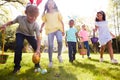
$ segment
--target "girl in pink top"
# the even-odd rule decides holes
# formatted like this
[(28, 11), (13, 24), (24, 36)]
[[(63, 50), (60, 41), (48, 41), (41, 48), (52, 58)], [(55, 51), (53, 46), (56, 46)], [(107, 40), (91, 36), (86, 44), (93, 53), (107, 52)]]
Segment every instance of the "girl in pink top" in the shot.
[(89, 59), (91, 58), (90, 55), (90, 50), (88, 41), (89, 39), (89, 34), (87, 30), (86, 31), (86, 26), (84, 25), (82, 25), (82, 29), (78, 32), (78, 35), (80, 39), (84, 44), (87, 50), (87, 55)]

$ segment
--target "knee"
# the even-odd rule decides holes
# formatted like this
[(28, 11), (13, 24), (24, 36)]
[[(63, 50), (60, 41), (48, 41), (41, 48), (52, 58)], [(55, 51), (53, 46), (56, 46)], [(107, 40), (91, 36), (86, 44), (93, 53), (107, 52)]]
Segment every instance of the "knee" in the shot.
[(50, 49), (51, 48), (53, 47), (53, 44), (50, 44), (48, 45)]

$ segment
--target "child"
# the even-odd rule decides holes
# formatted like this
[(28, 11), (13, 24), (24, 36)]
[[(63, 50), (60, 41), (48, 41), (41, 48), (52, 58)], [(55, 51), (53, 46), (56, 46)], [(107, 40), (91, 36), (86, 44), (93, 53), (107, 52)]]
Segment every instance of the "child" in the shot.
[(45, 3), (45, 7), (42, 17), (43, 22), (41, 26), (40, 33), (42, 30), (42, 29), (44, 26), (45, 25), (46, 34), (48, 35), (48, 49), (49, 63), (48, 67), (52, 67), (53, 63), (52, 65), (52, 58), (53, 48), (53, 44), (54, 36), (56, 36), (58, 45), (58, 57), (57, 57), (60, 63), (63, 62), (61, 55), (62, 47), (62, 35), (64, 35), (64, 26), (62, 21), (62, 17), (60, 13), (57, 8), (56, 4), (55, 4), (54, 0), (48, 0), (46, 4)]
[(69, 22), (69, 28), (70, 26), (69, 30), (66, 31), (66, 35), (65, 40), (66, 38), (65, 42), (66, 40), (66, 46), (68, 46), (69, 60), (69, 62), (73, 62), (75, 59), (76, 50), (76, 46), (77, 38), (76, 40), (77, 36), (77, 30), (78, 29), (74, 28), (74, 20), (71, 19)]
[(91, 59), (90, 54), (89, 41), (88, 43), (89, 38), (89, 34), (87, 30), (85, 25), (82, 25), (82, 29), (78, 32), (78, 35), (81, 41), (82, 42), (83, 42), (87, 50), (87, 53), (88, 59)]
[[(21, 67), (20, 63), (22, 59), (22, 51), (24, 44), (23, 46), (24, 39), (28, 39), (27, 40), (34, 50), (36, 55), (37, 54), (40, 55), (40, 36), (39, 27), (37, 23), (35, 21), (39, 14), (39, 9), (36, 7), (38, 6), (30, 5), (28, 7), (27, 5), (25, 12), (26, 16), (19, 16), (15, 19), (13, 21), (9, 21), (9, 22), (3, 25), (2, 26), (0, 29), (5, 30), (6, 27), (13, 24), (18, 23), (19, 25), (16, 32), (16, 45), (14, 59), (14, 64), (15, 64), (13, 72), (14, 73), (20, 72), (19, 71)], [(40, 71), (40, 67), (39, 63), (37, 64), (35, 64), (35, 71)], [(35, 40), (34, 31), (36, 34), (36, 38)]]
[(105, 48), (106, 44), (108, 48), (108, 50), (110, 55), (111, 63), (118, 63), (118, 62), (115, 58), (114, 60), (113, 54), (112, 41), (112, 37), (110, 32), (108, 28), (108, 22), (106, 20), (106, 16), (104, 12), (102, 11), (98, 11), (100, 12), (97, 12), (95, 25), (95, 29), (92, 30), (96, 31), (98, 28), (99, 34), (99, 42), (101, 47), (100, 48), (100, 62), (103, 62), (103, 55)]

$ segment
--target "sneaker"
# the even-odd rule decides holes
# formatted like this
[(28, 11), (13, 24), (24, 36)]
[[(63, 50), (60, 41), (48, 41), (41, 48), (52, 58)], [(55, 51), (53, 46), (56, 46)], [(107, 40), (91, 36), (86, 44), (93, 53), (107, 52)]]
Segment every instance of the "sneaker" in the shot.
[(62, 57), (60, 56), (57, 57), (60, 63), (64, 62), (63, 61)]
[(119, 62), (115, 59), (113, 59), (112, 58), (111, 63), (116, 64)]
[(99, 58), (101, 59), (98, 61), (103, 62), (104, 61), (103, 58)]
[(88, 58), (89, 59), (91, 59), (90, 55)]
[(82, 58), (84, 58), (84, 55), (82, 55)]
[(51, 61), (48, 66), (50, 68), (51, 68), (53, 64), (52, 63)]
[(20, 70), (18, 69), (14, 69), (12, 73), (14, 73), (15, 74), (20, 72)]
[(73, 60), (69, 60), (70, 63), (73, 63)]
[(42, 70), (39, 68), (35, 68), (34, 72), (40, 72)]

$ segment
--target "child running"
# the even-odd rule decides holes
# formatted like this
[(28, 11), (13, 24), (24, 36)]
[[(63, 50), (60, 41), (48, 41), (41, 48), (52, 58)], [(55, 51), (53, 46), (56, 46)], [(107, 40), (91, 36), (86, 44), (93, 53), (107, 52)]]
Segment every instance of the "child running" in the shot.
[(102, 11), (98, 11), (100, 12), (97, 12), (96, 18), (95, 22), (96, 20), (95, 25), (95, 29), (93, 29), (93, 31), (97, 31), (98, 28), (99, 34), (99, 42), (101, 47), (100, 48), (100, 62), (101, 62), (105, 61), (103, 59), (103, 55), (106, 45), (108, 48), (108, 50), (110, 55), (111, 63), (117, 63), (119, 62), (115, 59), (114, 58), (113, 54), (112, 41), (112, 36), (108, 28), (108, 22), (106, 20), (106, 16), (104, 12)]
[(68, 48), (69, 58), (69, 62), (73, 62), (75, 60), (76, 50), (77, 34), (77, 30), (78, 29), (74, 28), (74, 20), (71, 19), (69, 22), (69, 27), (70, 27), (66, 32), (66, 38), (65, 36), (66, 45)]
[(48, 0), (46, 4), (45, 3), (45, 7), (42, 17), (43, 22), (41, 26), (40, 32), (41, 32), (43, 27), (45, 26), (45, 30), (48, 37), (48, 49), (49, 63), (48, 67), (52, 67), (53, 65), (52, 57), (54, 42), (53, 44), (54, 40), (55, 35), (57, 40), (58, 46), (58, 56), (57, 57), (60, 63), (64, 62), (63, 61), (61, 54), (62, 48), (62, 34), (64, 37), (64, 25), (62, 20), (62, 16), (61, 16), (60, 12), (59, 12), (55, 2), (53, 1), (55, 0)]
[[(25, 12), (26, 15), (17, 16), (16, 19), (15, 19), (12, 21), (10, 21), (0, 27), (0, 29), (5, 30), (5, 27), (6, 29), (8, 25), (9, 26), (13, 24), (18, 23), (19, 25), (16, 31), (16, 45), (14, 57), (14, 65), (15, 63), (13, 73), (15, 73), (19, 72), (19, 71), (21, 67), (20, 63), (22, 59), (22, 50), (24, 46), (23, 43), (24, 43), (24, 39), (26, 39), (32, 47), (34, 49), (34, 53), (37, 55), (40, 55), (40, 37), (39, 26), (36, 22), (36, 20), (39, 14), (39, 8), (38, 10), (37, 6), (35, 6), (31, 4), (32, 5), (27, 6)], [(35, 64), (35, 72), (39, 72), (40, 71), (40, 67), (39, 63), (37, 64)], [(34, 32), (36, 33), (36, 37), (35, 39)]]

